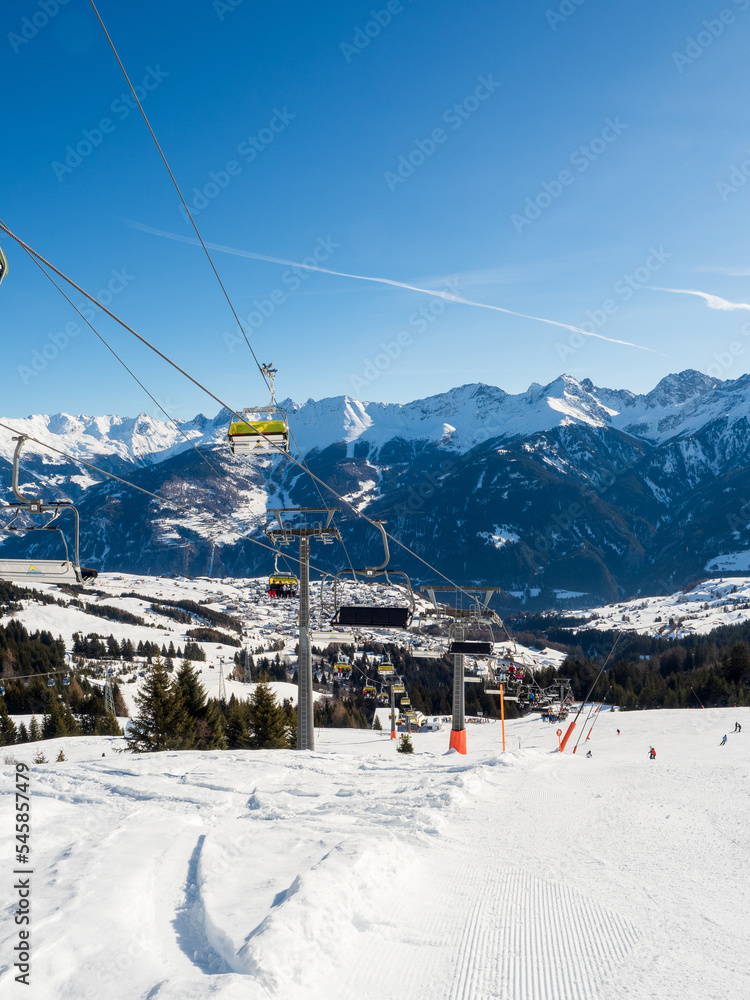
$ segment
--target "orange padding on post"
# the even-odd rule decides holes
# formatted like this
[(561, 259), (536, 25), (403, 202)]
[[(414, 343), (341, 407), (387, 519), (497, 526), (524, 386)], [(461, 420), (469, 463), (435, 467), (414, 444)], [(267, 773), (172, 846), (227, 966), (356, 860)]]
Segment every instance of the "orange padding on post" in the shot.
[(575, 721), (570, 723), (570, 724), (561, 742), (560, 741), (559, 751), (562, 752), (564, 751), (569, 738), (573, 731), (575, 727)]
[(457, 731), (451, 730), (450, 737), (450, 742), (449, 749), (455, 749), (460, 753), (465, 755), (467, 753), (466, 730)]
[(397, 737), (397, 733), (395, 730), (391, 730), (390, 734), (390, 738), (392, 739), (396, 739)]

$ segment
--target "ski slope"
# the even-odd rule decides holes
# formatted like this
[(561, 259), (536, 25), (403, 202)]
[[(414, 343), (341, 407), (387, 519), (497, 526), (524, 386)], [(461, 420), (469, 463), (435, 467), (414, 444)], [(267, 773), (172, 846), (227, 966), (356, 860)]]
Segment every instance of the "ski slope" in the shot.
[[(0, 994), (46, 1000), (303, 1000), (385, 1000), (487, 1000), (741, 1000), (750, 981), (750, 853), (747, 848), (750, 714), (746, 708), (601, 714), (589, 742), (594, 757), (556, 753), (555, 729), (534, 717), (507, 724), (507, 752), (502, 754), (500, 723), (469, 726), (467, 758), (447, 752), (448, 731), (414, 736), (415, 755), (400, 756), (387, 736), (352, 730), (321, 731), (314, 751), (167, 753), (137, 757), (112, 752), (121, 741), (104, 737), (42, 743), (49, 759), (63, 746), (69, 762), (32, 766), (32, 986), (16, 985), (9, 965), (16, 936), (10, 899), (12, 765), (0, 768), (5, 903), (0, 913)], [(17, 757), (30, 762), (34, 747), (13, 747)], [(747, 733), (732, 734), (737, 719)]]

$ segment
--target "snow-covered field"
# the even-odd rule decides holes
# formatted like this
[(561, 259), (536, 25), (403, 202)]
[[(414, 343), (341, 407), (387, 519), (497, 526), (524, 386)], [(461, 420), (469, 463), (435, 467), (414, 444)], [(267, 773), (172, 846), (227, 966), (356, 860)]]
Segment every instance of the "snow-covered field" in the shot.
[[(32, 766), (32, 986), (15, 984), (11, 967), (18, 928), (13, 924), (12, 764), (0, 768), (4, 894), (0, 920), (0, 993), (37, 1000), (258, 1000), (411, 998), (428, 1000), (741, 1000), (750, 981), (750, 869), (748, 796), (750, 713), (745, 709), (601, 714), (589, 744), (594, 756), (557, 754), (555, 730), (535, 717), (507, 724), (507, 752), (502, 754), (500, 723), (469, 727), (467, 758), (447, 752), (448, 732), (414, 736), (415, 755), (399, 756), (388, 737), (354, 730), (320, 731), (316, 751), (169, 753), (138, 757), (112, 752), (121, 741), (102, 737), (44, 743), (48, 759), (63, 745), (69, 762)], [(17, 758), (31, 762), (32, 747), (13, 747)], [(651, 743), (658, 749), (655, 762), (646, 757)], [(731, 732), (738, 719), (747, 733)]]
[(567, 617), (584, 617), (588, 619), (584, 627), (600, 630), (622, 629), (629, 632), (675, 639), (696, 634), (705, 634), (721, 626), (741, 623), (750, 620), (750, 576), (709, 579), (689, 590), (665, 596), (643, 598), (581, 611), (569, 610), (555, 613)]

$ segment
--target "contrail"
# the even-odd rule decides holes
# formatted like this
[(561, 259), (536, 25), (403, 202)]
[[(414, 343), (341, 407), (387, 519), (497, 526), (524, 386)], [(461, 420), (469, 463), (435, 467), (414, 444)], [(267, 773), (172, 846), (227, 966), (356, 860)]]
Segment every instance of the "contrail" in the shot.
[[(422, 288), (392, 279), (359, 275), (329, 269), (212, 243), (204, 244), (213, 250), (246, 258), (279, 264), (351, 279), (384, 284), (447, 300), (451, 302), (494, 311), (539, 322), (597, 339), (654, 353), (659, 353), (650, 348), (630, 342), (608, 337), (598, 333), (584, 330), (575, 326), (545, 318), (525, 314), (501, 307), (467, 299), (448, 291)], [(199, 241), (195, 238), (160, 230), (131, 220), (125, 220), (129, 226), (151, 234), (189, 244), (200, 245)]]
[(703, 298), (709, 308), (723, 311), (746, 310), (750, 311), (750, 304), (744, 303), (736, 303), (714, 295), (697, 290), (666, 288), (662, 288), (654, 286), (654, 291), (662, 291), (680, 294), (694, 295)]

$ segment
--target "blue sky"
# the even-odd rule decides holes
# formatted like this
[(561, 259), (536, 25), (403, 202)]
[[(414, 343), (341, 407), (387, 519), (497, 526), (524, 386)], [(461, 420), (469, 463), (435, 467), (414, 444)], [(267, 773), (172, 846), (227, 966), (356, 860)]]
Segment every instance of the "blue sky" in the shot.
[[(750, 339), (747, 310), (659, 289), (697, 290), (738, 305), (750, 300), (747, 227), (750, 163), (750, 106), (747, 101), (750, 0), (653, 5), (642, 0), (518, 0), (343, 2), (260, 5), (248, 0), (183, 0), (178, 4), (100, 0), (99, 8), (134, 83), (144, 88), (144, 105), (206, 242), (278, 262), (216, 250), (215, 261), (260, 359), (279, 367), (278, 395), (299, 400), (347, 393), (373, 400), (406, 401), (479, 380), (516, 392), (566, 371), (599, 384), (647, 391), (666, 373), (690, 367), (733, 379), (749, 369)], [(0, 13), (3, 136), (1, 218), (10, 228), (192, 372), (235, 407), (263, 402), (266, 391), (200, 248), (183, 241), (193, 235), (140, 115), (124, 102), (125, 82), (86, 0), (13, 0)], [(8, 236), (2, 237), (10, 268), (0, 291), (3, 415), (43, 412), (157, 412), (151, 402), (85, 327), (64, 300)], [(94, 323), (170, 411), (181, 418), (218, 408), (100, 314)], [(295, 269), (277, 261), (317, 264), (339, 274)], [(390, 279), (397, 284), (373, 283), (343, 274)], [(446, 300), (452, 295), (493, 309)]]

